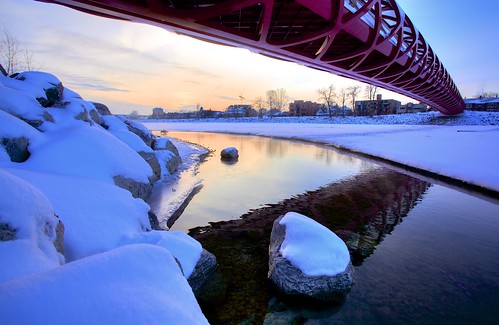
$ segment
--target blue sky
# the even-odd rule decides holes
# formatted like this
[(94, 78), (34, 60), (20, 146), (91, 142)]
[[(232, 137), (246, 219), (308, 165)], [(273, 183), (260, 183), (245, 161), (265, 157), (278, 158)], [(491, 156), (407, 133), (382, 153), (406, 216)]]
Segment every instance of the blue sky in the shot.
[[(33, 52), (36, 66), (58, 76), (66, 86), (78, 92), (86, 99), (106, 103), (114, 113), (126, 113), (136, 110), (143, 113), (150, 113), (152, 108), (158, 106), (173, 110), (189, 109), (199, 104), (204, 107), (221, 110), (231, 104), (240, 103), (239, 96), (246, 98), (245, 103), (251, 103), (258, 96), (264, 97), (267, 89), (285, 88), (292, 99), (318, 100), (316, 90), (333, 83), (339, 88), (355, 84), (355, 81), (290, 63), (267, 58), (245, 50), (214, 45), (173, 34), (157, 27), (100, 18), (55, 5), (26, 0), (1, 0), (0, 23), (18, 39), (21, 45)], [(472, 97), (481, 90), (499, 91), (499, 65), (498, 52), (499, 18), (499, 0), (475, 2), (460, 0), (398, 0), (399, 4), (431, 46), (451, 75), (464, 97)], [(384, 98), (394, 98), (406, 102), (408, 98), (386, 91), (382, 91)]]

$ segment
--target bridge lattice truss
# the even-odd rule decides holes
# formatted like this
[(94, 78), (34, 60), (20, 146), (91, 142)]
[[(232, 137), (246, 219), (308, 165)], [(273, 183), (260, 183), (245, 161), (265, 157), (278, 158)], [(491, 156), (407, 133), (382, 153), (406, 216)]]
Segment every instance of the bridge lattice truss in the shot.
[(272, 57), (295, 62), (314, 68), (379, 86), (419, 100), (446, 114), (458, 114), (464, 110), (464, 102), (454, 82), (432, 49), (394, 0), (127, 0), (38, 0), (45, 2), (57, 3), (76, 9), (106, 17), (129, 20), (157, 25), (182, 34), (217, 43), (245, 48)]

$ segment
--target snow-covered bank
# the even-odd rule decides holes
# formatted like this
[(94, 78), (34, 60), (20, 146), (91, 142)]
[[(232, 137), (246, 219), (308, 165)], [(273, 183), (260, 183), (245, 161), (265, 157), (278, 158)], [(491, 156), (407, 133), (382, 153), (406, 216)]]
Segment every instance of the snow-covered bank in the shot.
[(200, 278), (197, 268), (205, 252), (199, 243), (184, 233), (154, 230), (154, 219), (146, 202), (155, 181), (170, 175), (176, 168), (180, 159), (173, 145), (167, 141), (158, 141), (143, 125), (112, 115), (105, 105), (85, 101), (76, 93), (64, 87), (55, 75), (39, 72), (26, 72), (10, 77), (0, 76), (0, 261), (0, 311), (3, 323), (13, 324), (24, 323), (118, 323), (128, 324), (151, 323), (207, 324), (207, 320), (202, 313), (189, 283)]
[[(358, 124), (329, 124), (327, 118), (313, 119), (313, 123), (304, 122), (303, 118), (298, 120), (275, 118), (262, 123), (260, 119), (230, 120), (208, 122), (188, 121), (179, 122), (159, 121), (148, 121), (143, 124), (151, 130), (163, 130), (221, 132), (256, 135), (295, 139), (331, 144), (337, 147), (374, 156), (462, 181), (471, 184), (495, 191), (499, 191), (499, 151), (497, 147), (499, 142), (499, 113), (465, 112), (462, 116), (454, 117), (443, 116), (438, 113), (412, 114), (382, 117), (378, 120), (393, 121), (399, 119), (408, 125), (392, 124), (366, 124), (369, 120), (373, 121), (377, 118), (358, 118)], [(429, 120), (447, 121), (438, 125), (420, 122)]]

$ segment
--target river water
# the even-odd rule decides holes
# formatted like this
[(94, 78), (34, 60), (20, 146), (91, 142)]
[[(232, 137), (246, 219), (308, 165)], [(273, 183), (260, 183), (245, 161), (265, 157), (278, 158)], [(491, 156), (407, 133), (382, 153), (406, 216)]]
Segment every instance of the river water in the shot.
[[(262, 323), (265, 319), (267, 323), (348, 324), (496, 324), (499, 319), (499, 203), (494, 199), (485, 199), (388, 169), (325, 146), (259, 137), (205, 133), (169, 132), (169, 136), (201, 145), (215, 151), (198, 168), (203, 187), (194, 197), (172, 228), (189, 232), (218, 258), (225, 283), (223, 296), (214, 304), (200, 302), (204, 312), (212, 324)], [(317, 220), (337, 233), (348, 244), (355, 270), (355, 284), (344, 305), (313, 309), (282, 301), (265, 280), (269, 228), (273, 220), (286, 211), (297, 211)], [(237, 162), (227, 163), (220, 160), (219, 153), (226, 146), (237, 146), (240, 156)]]

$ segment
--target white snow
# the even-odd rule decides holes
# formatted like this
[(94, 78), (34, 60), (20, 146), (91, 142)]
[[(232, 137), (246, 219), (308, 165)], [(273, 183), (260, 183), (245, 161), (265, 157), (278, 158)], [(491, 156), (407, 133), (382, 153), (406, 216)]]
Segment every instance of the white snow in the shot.
[(85, 177), (114, 183), (113, 177), (120, 175), (144, 183), (149, 183), (148, 177), (152, 175), (152, 171), (150, 167), (134, 150), (100, 127), (96, 127), (83, 123), (75, 123), (70, 126), (42, 133), (44, 134), (30, 145), (31, 158), (24, 164), (23, 168), (49, 173), (69, 175)]
[[(316, 117), (305, 118), (243, 119), (218, 120), (198, 122), (191, 121), (183, 122), (156, 121), (144, 122), (147, 127), (152, 130), (225, 132), (305, 140), (328, 144), (338, 147), (387, 159), (399, 163), (450, 177), (499, 192), (499, 151), (497, 147), (499, 140), (499, 113), (479, 112), (466, 112), (460, 116), (449, 117), (433, 112), (427, 113), (383, 116), (372, 118), (353, 117), (332, 119)], [(338, 124), (342, 122), (358, 124)], [(407, 123), (402, 125), (397, 123)]]
[[(125, 143), (131, 148), (137, 152), (153, 152), (152, 148), (148, 147), (141, 138), (137, 135), (129, 131), (127, 126), (122, 120), (115, 116), (111, 115), (106, 115), (101, 117), (105, 123), (109, 128), (106, 130)], [(146, 132), (150, 132), (147, 129)], [(142, 129), (144, 127), (141, 125)]]
[(164, 248), (152, 245), (140, 244), (126, 246), (76, 261), (47, 272), (41, 272), (30, 277), (22, 277), (15, 280), (0, 283), (0, 312), (3, 324), (177, 324), (208, 324), (195, 299), (191, 289), (171, 254)]
[[(200, 309), (186, 280), (193, 270), (203, 250), (199, 243), (185, 234), (151, 231), (148, 215), (150, 208), (143, 200), (133, 198), (130, 192), (114, 185), (114, 176), (120, 176), (148, 184), (152, 172), (151, 167), (138, 155), (137, 151), (153, 152), (138, 136), (130, 132), (122, 120), (109, 116), (101, 116), (92, 104), (82, 99), (73, 91), (64, 89), (62, 102), (56, 107), (43, 108), (35, 98), (45, 96), (45, 90), (60, 82), (54, 75), (39, 72), (19, 74), (24, 81), (0, 76), (0, 139), (23, 137), (28, 139), (29, 159), (20, 163), (11, 161), (2, 141), (0, 145), (0, 221), (2, 236), (0, 243), (0, 311), (2, 323), (13, 324), (31, 323), (82, 324), (105, 323), (136, 324), (207, 324), (206, 320)], [(55, 228), (60, 219), (64, 225), (64, 256), (57, 252), (53, 242), (56, 237)], [(109, 130), (89, 119), (89, 111), (106, 123)], [(19, 118), (37, 121), (35, 128)], [(54, 121), (44, 119), (49, 113)], [(170, 156), (162, 152), (164, 161)], [(142, 125), (135, 126), (147, 131)]]
[(293, 212), (288, 212), (278, 223), (286, 227), (286, 235), (280, 249), (281, 254), (296, 267), (300, 269), (306, 276), (332, 276), (344, 272), (350, 261), (350, 255), (346, 244), (335, 234), (330, 230), (314, 220), (300, 214)]
[(15, 231), (14, 240), (0, 241), (0, 253), (2, 264), (0, 275), (0, 282), (21, 276), (32, 274), (57, 267), (64, 263), (64, 257), (57, 252), (52, 242), (56, 239), (55, 229), (58, 221), (51, 203), (43, 193), (23, 180), (0, 169), (0, 189), (2, 189), (0, 197), (0, 224), (5, 225)]
[(316, 221), (298, 213), (294, 212), (288, 212), (281, 220), (279, 224), (286, 226), (286, 236), (282, 242), (280, 251), (283, 256), (307, 276), (332, 276), (344, 272), (350, 261), (350, 254), (346, 245), (336, 234)]
[(13, 138), (24, 137), (30, 139), (34, 138), (40, 134), (40, 132), (25, 122), (4, 111), (0, 110), (0, 124), (3, 128), (0, 128), (0, 138)]
[(179, 231), (151, 231), (149, 232), (143, 232), (124, 240), (124, 243), (128, 244), (135, 243), (145, 243), (152, 244), (166, 248), (179, 262), (181, 265), (185, 278), (188, 279), (192, 273), (202, 253), (202, 248), (201, 244), (183, 232)]

